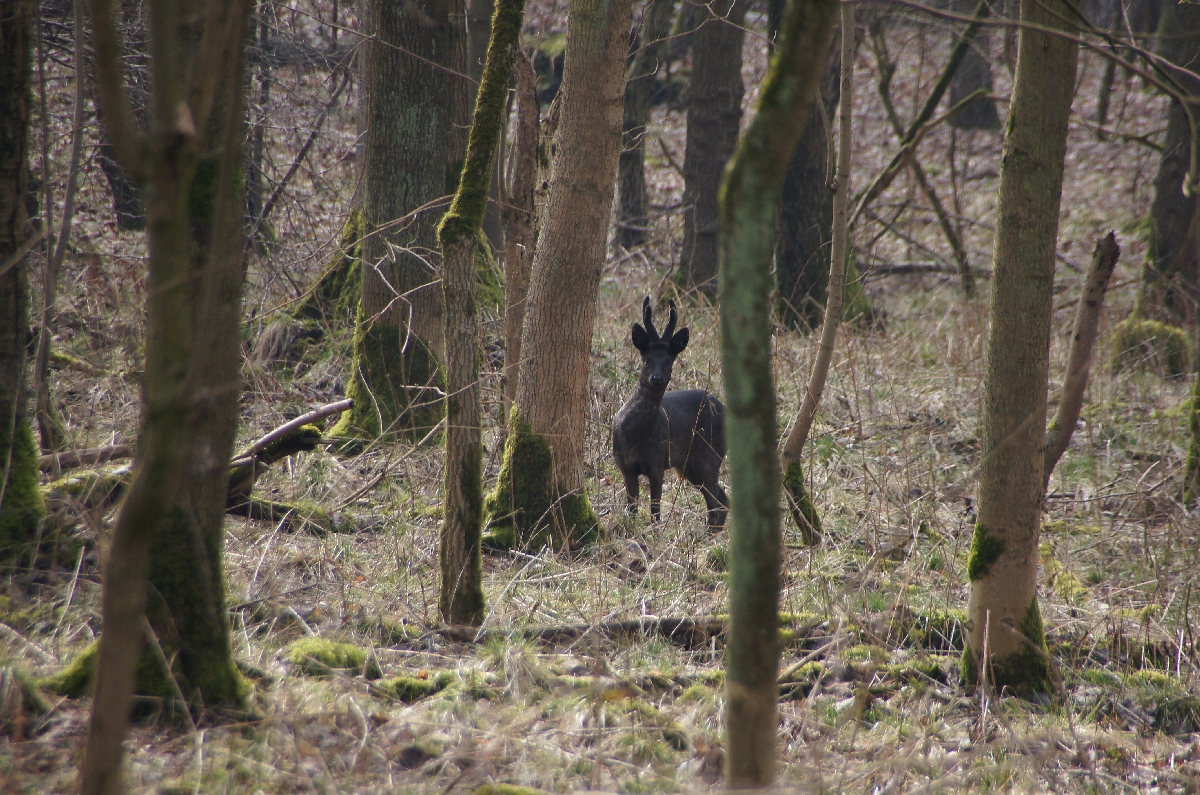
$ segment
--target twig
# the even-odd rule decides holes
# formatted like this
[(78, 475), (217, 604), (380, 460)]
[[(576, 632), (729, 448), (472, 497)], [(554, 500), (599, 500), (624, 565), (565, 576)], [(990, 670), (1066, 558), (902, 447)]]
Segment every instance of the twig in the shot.
[(231, 464), (236, 464), (250, 459), (256, 456), (272, 443), (286, 436), (296, 430), (333, 414), (341, 413), (353, 407), (354, 402), (351, 398), (325, 405), (315, 410), (290, 421), (270, 432), (256, 441), (245, 450), (232, 459)]
[(52, 663), (56, 662), (56, 658), (52, 655), (33, 642), (26, 638), (19, 632), (6, 624), (0, 622), (0, 634), (17, 641), (33, 652), (45, 663)]
[(1044, 489), (1048, 484), (1054, 468), (1068, 446), (1082, 408), (1099, 320), (1108, 286), (1120, 253), (1114, 233), (1110, 233), (1096, 244), (1084, 291), (1079, 300), (1073, 331), (1066, 378), (1063, 385), (1056, 415), (1047, 432), (1044, 456)]
[(28, 255), (30, 251), (44, 239), (47, 233), (44, 227), (39, 232), (32, 237), (26, 240), (24, 244), (15, 252), (6, 259), (0, 266), (0, 278), (7, 274), (9, 270), (16, 266)]

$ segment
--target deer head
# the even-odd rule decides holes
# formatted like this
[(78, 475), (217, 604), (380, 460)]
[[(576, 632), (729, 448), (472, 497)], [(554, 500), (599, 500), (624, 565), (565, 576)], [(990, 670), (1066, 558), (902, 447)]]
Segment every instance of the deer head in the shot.
[(632, 328), (632, 343), (641, 355), (643, 364), (639, 380), (639, 387), (661, 395), (671, 380), (673, 361), (686, 347), (690, 337), (689, 329), (685, 327), (676, 331), (677, 313), (673, 300), (669, 302), (669, 321), (661, 337), (653, 325), (650, 297), (645, 297), (643, 304), (643, 325), (635, 323)]

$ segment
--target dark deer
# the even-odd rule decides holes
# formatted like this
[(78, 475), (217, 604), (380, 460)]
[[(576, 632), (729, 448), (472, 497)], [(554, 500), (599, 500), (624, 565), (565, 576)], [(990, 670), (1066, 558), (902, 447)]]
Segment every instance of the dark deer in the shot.
[(666, 391), (676, 357), (685, 349), (690, 337), (689, 328), (676, 329), (677, 314), (674, 302), (670, 302), (669, 321), (661, 337), (653, 326), (650, 300), (648, 296), (643, 303), (643, 326), (635, 323), (632, 328), (632, 343), (642, 356), (642, 365), (637, 392), (618, 412), (613, 427), (613, 450), (616, 464), (624, 479), (628, 498), (627, 511), (636, 514), (640, 476), (647, 476), (650, 486), (650, 509), (654, 521), (660, 520), (660, 503), (665, 469), (671, 468), (702, 491), (708, 510), (708, 524), (713, 527), (724, 526), (728, 504), (726, 494), (719, 484), (718, 475), (726, 450), (723, 403), (705, 390)]

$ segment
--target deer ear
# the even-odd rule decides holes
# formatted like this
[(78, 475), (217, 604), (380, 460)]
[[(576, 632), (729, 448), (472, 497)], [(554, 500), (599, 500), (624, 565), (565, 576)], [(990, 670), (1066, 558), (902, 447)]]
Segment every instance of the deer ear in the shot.
[(640, 352), (644, 352), (648, 349), (650, 342), (649, 336), (645, 329), (639, 324), (635, 323), (632, 327), (631, 341), (634, 347)]
[(689, 328), (685, 327), (676, 331), (671, 338), (670, 343), (670, 351), (672, 356), (676, 356), (686, 348), (690, 338), (690, 333)]

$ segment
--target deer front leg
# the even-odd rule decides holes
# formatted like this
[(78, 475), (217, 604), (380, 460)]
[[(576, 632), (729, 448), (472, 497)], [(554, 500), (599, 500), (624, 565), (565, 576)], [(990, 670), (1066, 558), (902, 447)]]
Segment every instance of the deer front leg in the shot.
[(663, 473), (659, 472), (657, 477), (653, 475), (649, 476), (650, 486), (650, 508), (652, 516), (654, 522), (658, 522), (661, 518), (660, 513), (660, 507), (663, 483)]
[(636, 516), (638, 508), (638, 500), (640, 487), (639, 482), (639, 478), (636, 474), (630, 475), (625, 474), (624, 479), (627, 496), (626, 512), (630, 515)]

